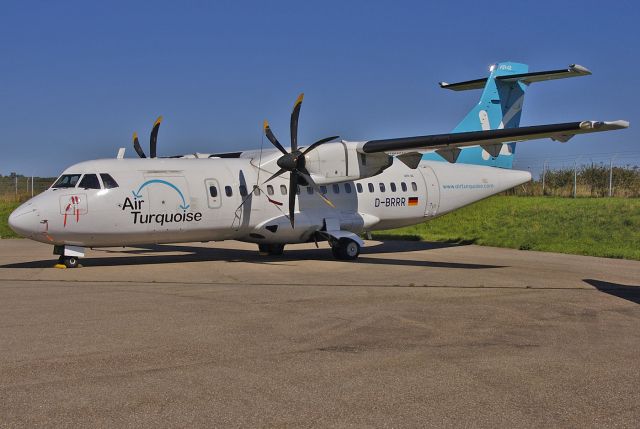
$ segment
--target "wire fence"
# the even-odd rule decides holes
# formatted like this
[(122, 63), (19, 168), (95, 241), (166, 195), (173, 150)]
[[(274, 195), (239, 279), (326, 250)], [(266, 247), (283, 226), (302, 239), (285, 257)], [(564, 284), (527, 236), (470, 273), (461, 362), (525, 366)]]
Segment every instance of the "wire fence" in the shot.
[(532, 172), (533, 181), (508, 192), (518, 195), (544, 195), (568, 197), (640, 197), (640, 152), (629, 152), (613, 153), (593, 153), (576, 156), (563, 156), (551, 158), (515, 157), (514, 168)]
[(9, 202), (16, 202), (23, 201), (48, 189), (55, 180), (55, 177), (35, 177), (18, 175), (14, 174), (9, 176), (0, 176), (0, 201)]

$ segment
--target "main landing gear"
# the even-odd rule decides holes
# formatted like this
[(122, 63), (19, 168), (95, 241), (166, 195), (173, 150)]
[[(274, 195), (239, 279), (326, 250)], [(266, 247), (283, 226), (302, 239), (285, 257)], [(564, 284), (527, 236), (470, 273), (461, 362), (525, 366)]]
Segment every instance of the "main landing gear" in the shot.
[(262, 255), (282, 255), (284, 251), (284, 244), (274, 243), (270, 244), (259, 244), (259, 253)]
[[(353, 239), (345, 237), (338, 238), (329, 237), (329, 244), (330, 244), (333, 256), (338, 260), (354, 260), (358, 258), (361, 250), (361, 245)], [(258, 244), (260, 256), (273, 256), (282, 255), (285, 245), (283, 244), (270, 243), (270, 244), (263, 243)]]
[(80, 257), (84, 257), (84, 248), (77, 246), (54, 246), (54, 254), (59, 255), (58, 262), (54, 267), (57, 268), (75, 268), (80, 267), (79, 261)]
[(330, 243), (331, 245), (332, 252), (335, 258), (339, 260), (353, 260), (357, 259), (360, 253), (361, 247), (356, 241), (348, 238), (342, 238), (332, 243)]

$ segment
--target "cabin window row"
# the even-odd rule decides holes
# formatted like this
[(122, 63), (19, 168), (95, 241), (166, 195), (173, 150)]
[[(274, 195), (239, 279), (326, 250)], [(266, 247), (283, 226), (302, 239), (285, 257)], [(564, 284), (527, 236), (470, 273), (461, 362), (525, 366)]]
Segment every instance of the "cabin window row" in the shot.
[[(345, 193), (349, 194), (353, 192), (353, 188), (351, 183), (344, 183), (342, 184), (334, 184), (330, 187), (334, 194), (339, 194), (342, 188)], [(266, 185), (266, 193), (270, 196), (276, 195), (276, 189), (279, 189), (280, 194), (284, 196), (288, 194), (288, 187), (283, 184), (278, 187), (271, 185)], [(416, 182), (410, 182), (409, 185), (404, 182), (399, 182), (401, 192), (408, 192), (409, 186), (414, 193), (418, 190)], [(212, 184), (209, 188), (210, 197), (214, 198), (218, 197), (218, 188)], [(245, 185), (240, 185), (238, 189), (241, 197), (246, 197), (249, 192)], [(224, 192), (227, 197), (233, 197), (233, 188), (228, 185), (224, 187)], [(398, 191), (398, 187), (395, 182), (389, 182), (389, 191), (394, 193)], [(387, 192), (387, 184), (379, 181), (378, 188), (381, 193)], [(375, 183), (368, 182), (366, 189), (371, 193), (375, 192), (376, 188)], [(362, 183), (355, 183), (357, 193), (363, 193), (365, 189)], [(329, 189), (326, 185), (321, 185), (320, 190), (323, 194), (327, 194)], [(306, 190), (307, 194), (314, 194), (314, 189), (307, 185)], [(261, 192), (260, 188), (255, 187), (253, 191), (255, 196), (259, 196)], [(301, 192), (301, 187), (298, 185), (297, 192), (298, 196)]]

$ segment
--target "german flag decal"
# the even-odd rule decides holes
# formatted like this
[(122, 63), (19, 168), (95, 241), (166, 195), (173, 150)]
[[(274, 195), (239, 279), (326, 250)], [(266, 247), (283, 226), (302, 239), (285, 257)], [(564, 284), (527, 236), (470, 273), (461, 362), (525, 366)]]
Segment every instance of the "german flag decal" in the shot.
[(419, 201), (418, 197), (409, 197), (408, 202), (408, 206), (417, 206)]

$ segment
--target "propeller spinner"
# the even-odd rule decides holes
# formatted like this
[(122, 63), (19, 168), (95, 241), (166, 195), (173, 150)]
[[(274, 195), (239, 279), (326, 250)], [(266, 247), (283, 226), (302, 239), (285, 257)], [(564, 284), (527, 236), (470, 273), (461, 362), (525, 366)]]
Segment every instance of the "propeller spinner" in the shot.
[(277, 164), (280, 168), (277, 172), (267, 179), (265, 183), (270, 181), (286, 172), (290, 172), (289, 185), (289, 217), (292, 227), (294, 227), (295, 197), (297, 192), (298, 184), (305, 186), (311, 186), (325, 203), (334, 208), (336, 207), (331, 201), (324, 196), (319, 186), (314, 182), (306, 168), (305, 163), (305, 155), (325, 143), (329, 142), (338, 138), (338, 136), (334, 136), (322, 139), (309, 146), (303, 151), (299, 150), (297, 142), (298, 124), (298, 119), (304, 94), (300, 94), (296, 101), (291, 115), (290, 124), (290, 130), (291, 152), (287, 152), (275, 136), (269, 126), (268, 122), (264, 120), (264, 128), (265, 134), (268, 139), (283, 155), (277, 160)]

